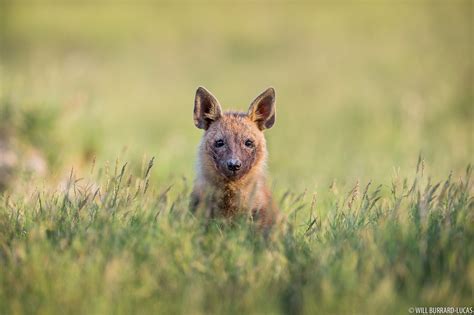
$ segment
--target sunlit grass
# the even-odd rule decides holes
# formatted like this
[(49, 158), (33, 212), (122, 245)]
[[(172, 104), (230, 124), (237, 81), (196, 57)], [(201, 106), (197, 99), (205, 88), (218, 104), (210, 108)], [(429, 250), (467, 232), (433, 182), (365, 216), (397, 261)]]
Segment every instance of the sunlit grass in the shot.
[(49, 314), (158, 313), (292, 313), (321, 314), (346, 312), (355, 313), (405, 313), (410, 305), (468, 305), (472, 299), (474, 280), (472, 240), (474, 236), (472, 180), (470, 167), (461, 179), (450, 178), (438, 183), (432, 182), (423, 175), (421, 159), (414, 180), (394, 179), (390, 190), (373, 183), (358, 184), (343, 194), (328, 190), (312, 196), (307, 193), (288, 192), (280, 197), (279, 203), (286, 218), (284, 228), (276, 228), (267, 239), (245, 219), (232, 225), (218, 220), (209, 224), (187, 211), (189, 189), (178, 182), (178, 188), (149, 186), (151, 162), (144, 165), (139, 173), (131, 174), (125, 164), (93, 171), (95, 175), (83, 178), (73, 172), (63, 187), (56, 190), (37, 188), (27, 195), (2, 195), (0, 202), (0, 312), (8, 314), (21, 313)]

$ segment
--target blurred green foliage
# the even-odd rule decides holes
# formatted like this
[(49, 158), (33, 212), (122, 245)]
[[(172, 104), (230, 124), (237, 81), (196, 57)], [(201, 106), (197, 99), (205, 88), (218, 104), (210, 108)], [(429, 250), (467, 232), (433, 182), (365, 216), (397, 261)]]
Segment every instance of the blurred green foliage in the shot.
[(141, 161), (143, 154), (157, 156), (156, 178), (167, 179), (171, 175), (192, 177), (196, 149), (201, 132), (192, 126), (192, 109), (195, 90), (200, 84), (210, 89), (227, 109), (246, 110), (250, 102), (260, 91), (271, 85), (276, 88), (278, 117), (274, 128), (268, 131), (271, 174), (277, 185), (314, 189), (325, 185), (335, 179), (352, 183), (358, 178), (388, 180), (398, 166), (407, 176), (420, 151), (434, 168), (432, 173), (444, 176), (451, 170), (460, 171), (472, 158), (472, 123), (473, 115), (472, 79), (473, 69), (470, 30), (470, 1), (430, 2), (392, 2), (284, 3), (250, 2), (235, 4), (226, 2), (161, 4), (151, 2), (114, 4), (107, 2), (96, 3), (12, 1), (2, 4), (1, 94), (8, 96), (15, 104), (51, 104), (59, 108), (62, 116), (57, 132), (64, 135), (66, 145), (61, 154), (66, 168), (78, 162), (76, 157), (96, 155), (102, 160), (114, 160), (126, 146), (128, 160)]

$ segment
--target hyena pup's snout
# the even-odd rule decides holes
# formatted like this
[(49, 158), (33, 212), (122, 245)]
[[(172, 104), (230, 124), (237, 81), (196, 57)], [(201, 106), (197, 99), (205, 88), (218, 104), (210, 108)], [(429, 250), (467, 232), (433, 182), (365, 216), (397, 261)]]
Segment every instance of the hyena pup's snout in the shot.
[(219, 159), (219, 154), (213, 155), (218, 157), (216, 161), (219, 165), (218, 167), (221, 174), (228, 179), (235, 180), (239, 179), (247, 175), (254, 167), (258, 167), (258, 163), (254, 163), (259, 159), (259, 155), (265, 153), (260, 152), (256, 149), (254, 140), (249, 140), (250, 138), (254, 139), (256, 136), (248, 134), (243, 136), (234, 133), (230, 130), (226, 132), (231, 136), (227, 136), (225, 144), (220, 152), (222, 154)]
[(226, 163), (228, 170), (233, 171), (231, 172), (236, 172), (240, 170), (242, 165), (241, 161), (238, 159), (232, 158), (226, 161), (228, 162)]
[(243, 162), (237, 157), (229, 157), (231, 158), (224, 159), (220, 162), (221, 174), (230, 180), (235, 180), (245, 175), (246, 171), (243, 166)]

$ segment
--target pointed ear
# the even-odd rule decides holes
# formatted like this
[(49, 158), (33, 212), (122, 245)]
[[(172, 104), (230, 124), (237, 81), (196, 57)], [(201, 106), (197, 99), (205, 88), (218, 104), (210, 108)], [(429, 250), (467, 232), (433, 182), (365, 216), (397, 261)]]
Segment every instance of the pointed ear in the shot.
[(268, 129), (272, 127), (275, 121), (275, 117), (276, 113), (275, 108), (275, 90), (270, 87), (262, 93), (254, 100), (250, 106), (248, 113), (249, 118), (256, 123), (260, 130)]
[(221, 117), (222, 113), (221, 107), (217, 99), (207, 90), (203, 87), (199, 87), (196, 92), (195, 98), (194, 111), (194, 123), (198, 128), (207, 130), (212, 122), (216, 121)]

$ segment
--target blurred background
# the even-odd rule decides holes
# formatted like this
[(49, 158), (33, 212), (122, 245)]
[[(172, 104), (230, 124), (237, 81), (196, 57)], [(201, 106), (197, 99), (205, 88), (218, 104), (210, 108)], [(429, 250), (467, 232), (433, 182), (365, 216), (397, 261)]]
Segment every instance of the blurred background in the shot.
[(444, 177), (452, 170), (459, 174), (473, 159), (473, 100), (472, 1), (378, 1), (360, 2), (346, 1), (313, 3), (309, 1), (291, 2), (272, 1), (258, 2), (129, 2), (23, 1), (1, 1), (0, 11), (0, 175), (5, 183), (25, 169), (53, 183), (72, 169), (89, 169), (95, 158), (99, 164), (120, 159), (138, 167), (144, 158), (156, 157), (153, 179), (159, 182), (184, 177), (190, 180), (194, 177), (195, 154), (202, 132), (194, 127), (192, 113), (195, 89), (201, 85), (212, 91), (226, 109), (246, 110), (253, 98), (270, 85), (276, 88), (277, 94), (277, 119), (274, 127), (266, 132), (270, 154), (269, 165), (272, 182), (279, 189), (320, 189), (334, 183), (353, 183), (358, 179), (388, 182), (395, 174), (413, 174), (419, 153), (423, 156), (431, 175)]

